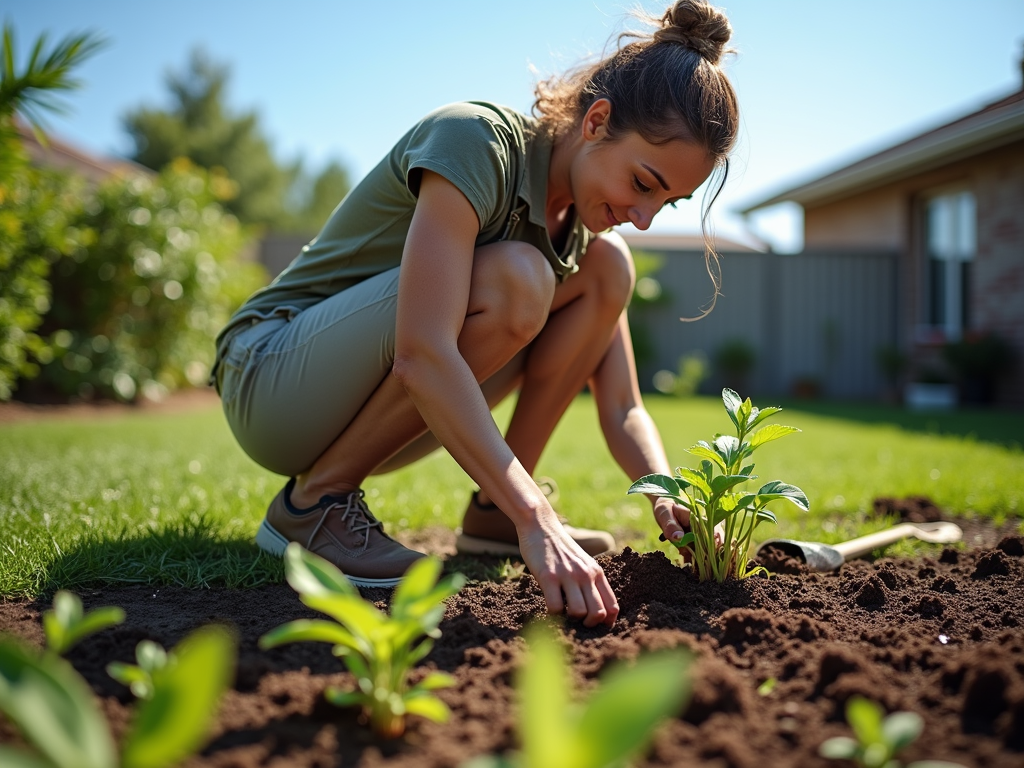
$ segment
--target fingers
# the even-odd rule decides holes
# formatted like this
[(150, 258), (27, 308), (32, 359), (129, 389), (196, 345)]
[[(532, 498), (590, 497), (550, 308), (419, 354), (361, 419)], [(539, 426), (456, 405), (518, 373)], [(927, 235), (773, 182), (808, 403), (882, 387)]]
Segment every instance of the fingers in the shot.
[(619, 611), (618, 603), (604, 572), (594, 559), (584, 552), (570, 537), (557, 534), (553, 536), (521, 537), (521, 550), (527, 564), (540, 585), (549, 613), (558, 615), (564, 611), (571, 617), (582, 620), (585, 626), (592, 627), (602, 623), (611, 626), (617, 618)]
[(689, 519), (690, 513), (687, 508), (679, 504), (674, 503), (669, 500), (659, 500), (654, 506), (654, 517), (661, 528), (666, 541), (674, 542), (680, 540), (689, 530)]

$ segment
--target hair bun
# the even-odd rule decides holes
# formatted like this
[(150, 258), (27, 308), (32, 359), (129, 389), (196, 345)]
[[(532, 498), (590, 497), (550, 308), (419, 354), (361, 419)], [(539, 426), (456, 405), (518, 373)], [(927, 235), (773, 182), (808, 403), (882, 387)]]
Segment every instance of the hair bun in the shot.
[(710, 63), (717, 64), (724, 53), (732, 51), (725, 48), (732, 35), (732, 28), (725, 14), (717, 8), (701, 0), (678, 0), (665, 13), (661, 19), (661, 28), (654, 33), (655, 43), (668, 42), (683, 45), (693, 50)]

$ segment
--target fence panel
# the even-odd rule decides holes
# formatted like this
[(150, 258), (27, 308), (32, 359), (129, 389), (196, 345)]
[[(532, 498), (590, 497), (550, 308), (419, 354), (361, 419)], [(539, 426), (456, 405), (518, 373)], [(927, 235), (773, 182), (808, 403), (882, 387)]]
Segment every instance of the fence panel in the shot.
[[(739, 252), (721, 254), (722, 293), (712, 314), (696, 322), (680, 323), (680, 316), (696, 316), (711, 294), (711, 282), (706, 273), (702, 254), (691, 252), (666, 252), (664, 265), (656, 276), (672, 300), (636, 314), (635, 323), (645, 326), (654, 352), (650, 359), (638, 361), (643, 388), (650, 389), (653, 375), (659, 369), (676, 370), (680, 357), (700, 350), (712, 363), (717, 350), (728, 340), (743, 339), (756, 350), (756, 363), (745, 384), (753, 394), (778, 396), (792, 393), (799, 383), (816, 386), (825, 396), (861, 399), (879, 397), (885, 385), (876, 362), (878, 347), (895, 342), (895, 254), (885, 253), (808, 253), (784, 255)], [(715, 392), (727, 381), (715, 371), (705, 384), (704, 391)]]

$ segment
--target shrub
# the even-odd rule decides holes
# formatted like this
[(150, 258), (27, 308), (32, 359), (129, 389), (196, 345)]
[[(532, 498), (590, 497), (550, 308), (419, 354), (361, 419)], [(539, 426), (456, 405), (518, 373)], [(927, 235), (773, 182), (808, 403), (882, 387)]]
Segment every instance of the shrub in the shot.
[(82, 205), (69, 217), (68, 228), (74, 242), (69, 254), (55, 263), (51, 278), (53, 305), (41, 328), (52, 345), (54, 360), (40, 371), (40, 385), (59, 396), (111, 397), (131, 402), (140, 394), (156, 397), (183, 385), (204, 385), (215, 353), (212, 341), (233, 310), (266, 279), (261, 266), (239, 260), (245, 235), (234, 217), (224, 212), (219, 203), (232, 192), (232, 183), (222, 174), (197, 168), (186, 161), (178, 161), (154, 178), (142, 176), (113, 180), (86, 192)]
[(37, 331), (51, 305), (51, 291), (48, 279), (52, 263), (75, 247), (74, 236), (66, 228), (69, 212), (77, 206), (78, 189), (57, 174), (30, 167), (20, 145), (20, 138), (12, 131), (4, 132), (0, 127), (0, 400), (9, 400), (18, 379), (38, 376), (40, 365), (52, 360), (52, 350)]

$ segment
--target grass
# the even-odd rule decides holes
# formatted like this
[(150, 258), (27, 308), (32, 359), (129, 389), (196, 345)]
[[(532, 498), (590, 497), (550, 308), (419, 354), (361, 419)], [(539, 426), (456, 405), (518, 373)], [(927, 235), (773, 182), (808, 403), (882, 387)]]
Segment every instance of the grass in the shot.
[[(236, 445), (218, 409), (213, 407), (182, 414), (139, 413), (92, 419), (42, 420), (0, 426), (0, 596), (12, 598), (48, 595), (56, 589), (111, 584), (249, 587), (282, 579), (281, 562), (260, 553), (251, 541), (267, 505), (284, 480), (252, 463)], [(781, 479), (804, 488), (813, 508), (808, 516), (779, 505), (780, 527), (759, 527), (758, 534), (835, 542), (885, 525), (868, 517), (873, 497), (925, 494), (954, 513), (989, 517), (998, 522), (1021, 516), (1024, 509), (1024, 453), (1016, 440), (1024, 431), (1024, 413), (910, 414), (882, 407), (794, 403), (775, 420), (802, 428), (804, 433), (771, 444), (755, 454), (761, 479)], [(621, 541), (640, 549), (662, 548), (646, 502), (624, 495), (630, 481), (611, 460), (598, 428), (593, 400), (583, 395), (571, 406), (536, 472), (556, 478), (562, 491), (556, 507), (578, 525), (610, 527)], [(415, 466), (366, 482), (367, 500), (391, 530), (457, 525), (474, 486), (447, 454), (438, 452)], [(687, 447), (727, 428), (726, 415), (718, 398), (675, 399), (651, 396), (647, 405), (662, 432), (671, 462), (692, 465)], [(508, 423), (510, 404), (495, 413), (499, 426)], [(900, 544), (891, 553), (911, 552), (911, 544)]]

